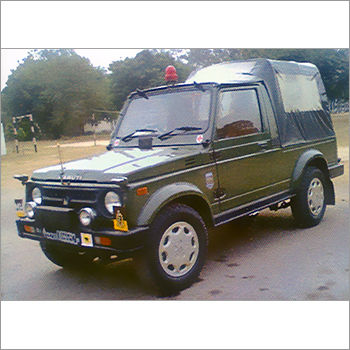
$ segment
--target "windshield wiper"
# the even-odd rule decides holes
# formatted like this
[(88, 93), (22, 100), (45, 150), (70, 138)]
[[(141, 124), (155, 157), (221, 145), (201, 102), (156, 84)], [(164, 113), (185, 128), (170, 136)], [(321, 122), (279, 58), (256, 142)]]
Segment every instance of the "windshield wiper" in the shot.
[(140, 96), (146, 99), (150, 99), (149, 98), (145, 92), (139, 89), (136, 89), (136, 93)]
[(131, 133), (121, 138), (122, 141), (127, 142), (131, 140), (137, 132), (156, 132), (159, 130), (151, 129), (143, 128), (145, 129), (137, 129)]
[(179, 135), (173, 132), (178, 131), (185, 131), (183, 132), (199, 130), (203, 129), (199, 127), (187, 126), (182, 126), (184, 127), (179, 127), (174, 129), (161, 135), (157, 137), (161, 140), (163, 140), (169, 138), (176, 135)]

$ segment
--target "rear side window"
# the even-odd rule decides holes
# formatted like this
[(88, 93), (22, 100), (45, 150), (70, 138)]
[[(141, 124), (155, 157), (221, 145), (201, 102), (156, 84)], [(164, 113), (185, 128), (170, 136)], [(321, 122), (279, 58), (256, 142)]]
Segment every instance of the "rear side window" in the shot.
[(307, 76), (301, 75), (283, 74), (280, 73), (276, 75), (277, 77), (283, 101), (284, 109), (287, 113), (292, 112), (296, 112), (315, 111), (322, 110), (322, 106), (320, 96), (317, 85), (316, 76)]
[(229, 138), (252, 134), (262, 132), (262, 126), (260, 110), (258, 102), (256, 90), (254, 89), (246, 89), (244, 90), (239, 90), (225, 91), (220, 93), (218, 115), (216, 129), (218, 139)]

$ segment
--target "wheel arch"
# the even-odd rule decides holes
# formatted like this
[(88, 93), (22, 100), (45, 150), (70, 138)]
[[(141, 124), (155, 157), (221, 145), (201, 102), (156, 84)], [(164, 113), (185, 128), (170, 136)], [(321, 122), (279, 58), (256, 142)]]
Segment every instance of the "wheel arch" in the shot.
[(174, 203), (178, 203), (187, 205), (191, 207), (199, 213), (208, 228), (209, 227), (213, 226), (213, 216), (208, 199), (200, 189), (194, 185), (189, 183), (177, 183), (173, 184), (167, 185), (157, 190), (149, 199), (141, 211), (137, 221), (137, 225), (142, 226), (150, 225), (157, 214), (165, 207)]
[(315, 149), (311, 149), (303, 153), (298, 159), (296, 163), (292, 174), (291, 189), (293, 193), (295, 193), (307, 168), (312, 166), (317, 168), (321, 170), (325, 177), (326, 183), (325, 196), (326, 204), (335, 205), (335, 196), (334, 187), (330, 177), (327, 162), (323, 154), (319, 151)]

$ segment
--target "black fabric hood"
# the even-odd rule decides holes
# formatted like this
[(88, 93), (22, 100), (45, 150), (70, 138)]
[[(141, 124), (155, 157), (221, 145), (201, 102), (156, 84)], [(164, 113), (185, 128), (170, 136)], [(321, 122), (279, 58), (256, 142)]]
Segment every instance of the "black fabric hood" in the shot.
[(334, 132), (328, 108), (328, 103), (325, 89), (319, 72), (316, 66), (310, 63), (302, 63), (272, 60), (262, 58), (253, 60), (228, 62), (211, 66), (198, 70), (190, 75), (185, 83), (198, 82), (214, 82), (218, 84), (244, 83), (258, 81), (264, 82), (273, 105), (281, 142), (282, 146), (334, 136)]

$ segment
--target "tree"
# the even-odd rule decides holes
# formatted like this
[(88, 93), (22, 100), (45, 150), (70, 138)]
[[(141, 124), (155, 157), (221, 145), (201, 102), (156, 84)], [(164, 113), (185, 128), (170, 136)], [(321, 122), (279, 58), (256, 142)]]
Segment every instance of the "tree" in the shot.
[(177, 71), (179, 82), (183, 82), (187, 77), (191, 71), (191, 67), (175, 59), (170, 53), (163, 50), (144, 50), (137, 54), (135, 58), (127, 58), (123, 60), (113, 62), (109, 65), (112, 92), (113, 98), (113, 102), (119, 110), (122, 106), (129, 93), (137, 89), (144, 89), (161, 85), (165, 85), (164, 74), (165, 68), (169, 65), (174, 65)]
[(83, 126), (90, 117), (94, 108), (111, 108), (110, 99), (109, 82), (104, 71), (91, 65), (88, 59), (82, 58), (72, 50), (43, 50), (30, 52), (17, 69), (12, 72), (2, 93), (2, 108), (7, 121), (13, 116), (28, 114), (32, 114), (35, 121), (43, 132), (50, 137), (58, 138), (62, 135), (72, 135), (81, 133)]

